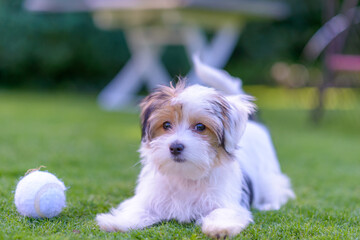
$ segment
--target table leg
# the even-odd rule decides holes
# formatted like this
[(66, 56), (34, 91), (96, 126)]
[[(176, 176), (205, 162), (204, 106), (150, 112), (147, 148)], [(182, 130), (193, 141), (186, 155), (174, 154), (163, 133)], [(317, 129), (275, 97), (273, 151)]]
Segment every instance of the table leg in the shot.
[(98, 97), (98, 101), (101, 107), (107, 110), (116, 110), (124, 108), (133, 102), (134, 98), (141, 87), (144, 79), (147, 79), (146, 84), (150, 89), (162, 84), (168, 84), (171, 80), (170, 76), (161, 62), (160, 58), (161, 48), (152, 46), (152, 43), (144, 44), (144, 40), (143, 38), (141, 44), (136, 44), (138, 43), (136, 39), (131, 40), (132, 37), (130, 37), (129, 47), (132, 57), (115, 77), (101, 92)]

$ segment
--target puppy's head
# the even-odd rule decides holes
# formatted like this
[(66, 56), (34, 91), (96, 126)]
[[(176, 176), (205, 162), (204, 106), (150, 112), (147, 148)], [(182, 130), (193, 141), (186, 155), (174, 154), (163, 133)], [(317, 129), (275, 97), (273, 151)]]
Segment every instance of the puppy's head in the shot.
[(225, 161), (230, 161), (245, 127), (248, 116), (253, 110), (254, 106), (244, 97), (238, 96), (237, 100), (229, 100), (211, 88), (195, 85), (185, 88), (185, 83), (181, 81), (174, 87), (167, 87), (163, 86), (159, 88), (143, 100), (141, 104), (142, 142), (140, 150), (141, 155), (144, 162), (153, 164), (157, 168), (159, 172), (165, 175), (176, 175), (188, 179), (196, 180), (205, 176), (215, 167)]

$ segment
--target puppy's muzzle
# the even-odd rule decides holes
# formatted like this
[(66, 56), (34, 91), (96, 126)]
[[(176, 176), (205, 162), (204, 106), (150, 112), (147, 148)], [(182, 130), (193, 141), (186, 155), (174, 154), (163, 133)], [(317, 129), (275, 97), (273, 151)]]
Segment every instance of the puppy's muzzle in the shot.
[(175, 142), (171, 144), (169, 148), (170, 151), (173, 156), (177, 156), (181, 154), (183, 151), (185, 147), (184, 145), (178, 142)]

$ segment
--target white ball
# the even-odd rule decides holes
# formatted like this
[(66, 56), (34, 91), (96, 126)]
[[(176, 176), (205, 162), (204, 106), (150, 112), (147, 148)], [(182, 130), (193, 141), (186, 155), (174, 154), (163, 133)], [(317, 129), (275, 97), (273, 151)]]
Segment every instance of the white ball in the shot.
[(59, 180), (56, 176), (50, 173), (41, 171), (34, 171), (24, 177), (18, 182), (15, 193), (15, 203), (17, 210), (21, 215), (36, 218), (51, 218), (57, 216), (62, 210), (66, 206), (66, 201), (65, 192), (66, 188), (63, 182)]

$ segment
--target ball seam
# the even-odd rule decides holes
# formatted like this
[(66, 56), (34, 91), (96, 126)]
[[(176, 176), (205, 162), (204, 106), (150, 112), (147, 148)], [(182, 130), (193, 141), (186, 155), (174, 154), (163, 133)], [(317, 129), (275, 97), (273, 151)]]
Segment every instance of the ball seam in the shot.
[(57, 183), (48, 183), (44, 185), (38, 190), (38, 191), (35, 196), (34, 205), (35, 210), (38, 215), (42, 218), (48, 218), (41, 212), (40, 205), (40, 199), (43, 194), (48, 190), (52, 188), (55, 188), (61, 191), (63, 191), (63, 188)]

